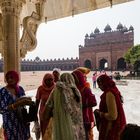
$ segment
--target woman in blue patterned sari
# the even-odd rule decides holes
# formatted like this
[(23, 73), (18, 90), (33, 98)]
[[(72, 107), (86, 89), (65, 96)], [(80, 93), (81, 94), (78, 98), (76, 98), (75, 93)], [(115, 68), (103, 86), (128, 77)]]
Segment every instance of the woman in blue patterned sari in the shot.
[(20, 86), (18, 85), (19, 81), (19, 76), (17, 72), (15, 71), (10, 71), (6, 73), (5, 78), (7, 84), (6, 85), (6, 86), (0, 89), (0, 112), (2, 115), (3, 122), (4, 136), (5, 140), (28, 140), (30, 137), (30, 132), (29, 123), (26, 123), (26, 124), (20, 121), (17, 116), (17, 109), (19, 105), (29, 102), (28, 103), (32, 100), (29, 98), (24, 99), (26, 100), (19, 100), (19, 98), (25, 95), (24, 89)]

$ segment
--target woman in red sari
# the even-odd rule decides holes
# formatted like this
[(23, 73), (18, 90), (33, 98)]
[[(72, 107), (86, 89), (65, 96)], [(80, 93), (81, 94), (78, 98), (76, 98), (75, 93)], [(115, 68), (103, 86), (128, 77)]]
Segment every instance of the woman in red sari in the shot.
[(94, 125), (94, 120), (92, 108), (93, 107), (97, 105), (96, 99), (90, 88), (89, 83), (88, 85), (85, 77), (85, 75), (81, 71), (76, 69), (76, 70), (73, 71), (72, 74), (74, 77), (76, 85), (80, 92), (82, 97), (82, 105), (83, 109), (82, 107), (83, 117), (84, 125), (86, 136), (86, 140), (93, 140), (93, 136), (91, 136), (92, 133), (90, 132), (94, 131), (92, 129)]
[(115, 84), (115, 83), (110, 77), (105, 74), (98, 77), (97, 82), (99, 87), (103, 92), (103, 93), (100, 98), (101, 98), (101, 100), (99, 106), (99, 110), (96, 111), (98, 112), (100, 117), (99, 130), (99, 140), (119, 140), (120, 134), (124, 128), (126, 124), (126, 120), (122, 104), (122, 97), (118, 89)]

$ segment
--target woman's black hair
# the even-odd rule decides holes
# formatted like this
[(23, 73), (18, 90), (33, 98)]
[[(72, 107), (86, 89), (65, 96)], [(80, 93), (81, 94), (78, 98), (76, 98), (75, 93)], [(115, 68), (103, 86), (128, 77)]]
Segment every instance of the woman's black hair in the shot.
[(120, 140), (140, 140), (140, 126), (139, 126), (136, 124), (127, 124), (124, 129), (122, 133), (121, 132)]

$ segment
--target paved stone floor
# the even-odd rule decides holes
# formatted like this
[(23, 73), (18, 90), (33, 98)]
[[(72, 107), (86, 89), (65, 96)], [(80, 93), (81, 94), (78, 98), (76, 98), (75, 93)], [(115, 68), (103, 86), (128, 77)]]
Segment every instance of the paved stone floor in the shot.
[[(128, 123), (135, 123), (139, 125), (140, 125), (140, 111), (139, 107), (140, 101), (140, 80), (126, 80), (128, 83), (128, 85), (117, 85), (117, 86), (121, 92), (121, 93), (124, 98), (124, 108), (126, 116), (127, 122)], [(41, 83), (43, 77), (46, 72), (35, 72), (34, 74), (31, 72), (24, 72), (20, 75), (22, 75), (22, 79), (20, 85), (22, 85), (25, 89), (27, 94), (30, 96), (34, 97), (36, 94), (36, 90), (37, 88)], [(94, 89), (92, 88), (92, 84), (91, 75), (88, 76), (88, 81), (90, 82), (92, 90), (96, 97), (98, 104), (93, 110), (98, 107), (100, 99), (100, 96), (102, 92), (99, 88)], [(93, 140), (97, 140), (98, 138), (98, 133), (95, 126), (94, 131), (94, 135), (95, 139)], [(0, 83), (3, 87), (4, 84), (3, 79), (3, 75), (4, 74), (0, 73)], [(33, 139), (35, 139), (35, 137), (33, 133), (32, 134)], [(0, 123), (2, 123), (1, 116), (0, 117)], [(31, 130), (33, 126), (33, 123), (31, 123)]]

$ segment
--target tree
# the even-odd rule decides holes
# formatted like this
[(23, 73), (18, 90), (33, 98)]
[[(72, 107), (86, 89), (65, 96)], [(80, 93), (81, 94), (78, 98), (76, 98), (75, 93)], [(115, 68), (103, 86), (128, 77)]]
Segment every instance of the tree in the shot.
[(127, 52), (124, 57), (126, 62), (132, 65), (136, 65), (134, 64), (138, 61), (140, 61), (140, 44), (137, 45), (132, 47), (127, 51)]
[(140, 76), (140, 44), (139, 44), (135, 46), (134, 46), (128, 50), (124, 57), (126, 62), (132, 66), (133, 66), (134, 73), (135, 71), (136, 73), (135, 74), (138, 76)]

